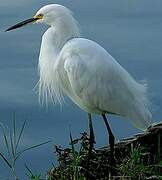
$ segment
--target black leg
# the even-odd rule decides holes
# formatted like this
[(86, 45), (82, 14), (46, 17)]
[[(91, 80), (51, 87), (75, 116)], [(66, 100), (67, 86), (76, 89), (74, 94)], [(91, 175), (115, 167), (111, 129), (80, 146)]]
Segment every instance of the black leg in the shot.
[(110, 171), (111, 175), (115, 175), (115, 169), (114, 171), (115, 165), (114, 150), (114, 143), (115, 139), (113, 134), (109, 125), (106, 117), (105, 114), (102, 114), (102, 116), (104, 120), (106, 127), (108, 131), (109, 137), (110, 152), (110, 167), (113, 167), (109, 169), (111, 170)]
[(88, 114), (89, 123), (90, 137), (90, 149), (92, 149), (95, 142), (95, 138), (93, 129), (92, 120), (91, 114)]
[(88, 155), (87, 166), (87, 171), (86, 178), (87, 180), (91, 179), (89, 172), (90, 167), (90, 163), (92, 152), (93, 146), (95, 142), (95, 138), (93, 128), (91, 115), (92, 114), (88, 113), (89, 127), (90, 132), (89, 147)]

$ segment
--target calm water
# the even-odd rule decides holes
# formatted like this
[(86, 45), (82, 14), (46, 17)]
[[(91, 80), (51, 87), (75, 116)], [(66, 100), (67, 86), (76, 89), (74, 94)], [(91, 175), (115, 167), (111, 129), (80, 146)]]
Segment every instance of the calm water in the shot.
[[(56, 158), (53, 152), (53, 144), (59, 144), (63, 146), (68, 145), (69, 139), (69, 126), (74, 137), (79, 136), (80, 132), (87, 130), (87, 115), (67, 99), (66, 104), (62, 107), (49, 105), (49, 109), (39, 106), (38, 97), (36, 93), (33, 89), (38, 79), (37, 68), (38, 59), (41, 36), (46, 28), (39, 25), (31, 26), (8, 33), (3, 33), (7, 27), (27, 18), (29, 18), (43, 5), (55, 2), (66, 6), (70, 8), (79, 22), (84, 36), (96, 41), (106, 48), (137, 80), (148, 80), (150, 97), (152, 101), (152, 109), (154, 120), (160, 121), (162, 115), (160, 110), (162, 107), (162, 94), (161, 92), (162, 86), (162, 13), (161, 9), (162, 5), (162, 0), (135, 0), (137, 1), (123, 0), (122, 2), (115, 0), (89, 0), (88, 3), (84, 0), (70, 1), (46, 1), (40, 2), (32, 0), (18, 0), (14, 1), (6, 0), (1, 0), (0, 5), (0, 63), (0, 121), (9, 126), (12, 117), (12, 113), (16, 112), (18, 126), (27, 118), (27, 124), (21, 145), (24, 147), (51, 139), (52, 143), (32, 152), (27, 152), (22, 159), (18, 160), (18, 174), (24, 178), (24, 163), (26, 162), (33, 171), (38, 172), (45, 172), (51, 167), (51, 163), (56, 162)], [(117, 139), (129, 136), (140, 131), (133, 127), (130, 123), (118, 117), (109, 116), (110, 122)], [(96, 136), (97, 146), (102, 146), (107, 144), (107, 134), (103, 122), (98, 119), (102, 118), (94, 116), (94, 125)], [(0, 160), (0, 179), (3, 180), (10, 176), (4, 164)], [(2, 144), (0, 150), (4, 150)]]

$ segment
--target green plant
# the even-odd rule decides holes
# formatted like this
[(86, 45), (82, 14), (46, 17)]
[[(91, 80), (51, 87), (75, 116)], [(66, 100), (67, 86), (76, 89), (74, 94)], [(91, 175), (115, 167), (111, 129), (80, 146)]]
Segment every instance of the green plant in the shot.
[(150, 165), (152, 167), (154, 175), (155, 175), (161, 179), (162, 179), (162, 176), (160, 176), (162, 167), (162, 161), (158, 161), (160, 162)]
[(145, 165), (141, 157), (142, 157), (142, 154), (144, 150), (144, 148), (137, 146), (139, 147), (134, 148), (130, 153), (123, 161), (119, 166), (119, 170), (121, 174), (121, 176), (127, 176), (132, 178), (133, 179), (137, 178), (138, 179), (143, 179), (147, 176), (145, 175), (151, 175), (151, 174), (153, 170), (154, 169), (150, 166)]
[(45, 142), (31, 146), (28, 147), (23, 149), (19, 149), (19, 147), (22, 137), (25, 128), (26, 122), (27, 121), (24, 121), (19, 131), (17, 128), (15, 113), (13, 116), (12, 125), (10, 129), (6, 128), (1, 122), (0, 125), (0, 126), (2, 130), (2, 134), (4, 143), (4, 146), (6, 150), (6, 152), (4, 155), (1, 151), (0, 154), (0, 156), (2, 159), (6, 164), (9, 169), (10, 169), (15, 180), (19, 180), (18, 179), (16, 171), (16, 163), (17, 161), (25, 152), (39, 147), (50, 142), (50, 141)]
[(26, 173), (26, 174), (30, 180), (46, 180), (40, 177), (42, 176), (40, 174), (38, 175), (32, 172), (32, 171), (25, 163), (25, 168), (26, 168), (28, 173)]
[(77, 140), (75, 141), (76, 140), (73, 141), (72, 135), (70, 131), (70, 143), (72, 151), (71, 155), (73, 156), (71, 158), (70, 169), (72, 177), (73, 180), (75, 180), (79, 179), (80, 175), (80, 170), (82, 167), (81, 168), (80, 163), (82, 158), (82, 154), (83, 146), (80, 146), (80, 148), (78, 152), (75, 148), (75, 143), (79, 142)]
[[(85, 149), (85, 145), (81, 139), (77, 139), (73, 140), (71, 132), (70, 133), (70, 148), (62, 149), (60, 147), (56, 146), (55, 147), (58, 158), (59, 165), (58, 168), (54, 167), (52, 168), (54, 169), (49, 172), (48, 180), (67, 180), (65, 179), (74, 180), (84, 180), (85, 178), (81, 172), (83, 170), (82, 161), (86, 155)], [(79, 141), (80, 142), (82, 143), (79, 143), (78, 147), (75, 147), (76, 143), (77, 145)]]

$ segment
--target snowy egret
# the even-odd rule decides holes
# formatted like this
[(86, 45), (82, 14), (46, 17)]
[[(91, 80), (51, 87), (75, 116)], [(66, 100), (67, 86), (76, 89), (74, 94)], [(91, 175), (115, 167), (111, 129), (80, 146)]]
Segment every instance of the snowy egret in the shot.
[(114, 137), (106, 118), (106, 114), (113, 114), (126, 117), (128, 119), (138, 128), (145, 129), (151, 124), (151, 114), (147, 107), (146, 86), (135, 81), (127, 71), (102, 47), (94, 41), (83, 38), (80, 37), (79, 27), (77, 22), (69, 9), (61, 5), (56, 4), (52, 4), (42, 7), (32, 18), (17, 24), (7, 29), (6, 32), (20, 27), (30, 23), (44, 23), (51, 27), (43, 34), (39, 60), (39, 71), (40, 75), (39, 86), (39, 93), (42, 98), (49, 98), (56, 102), (63, 103), (63, 95), (67, 95), (70, 99), (82, 109), (88, 113), (91, 140), (94, 141), (94, 137), (91, 116), (92, 113), (102, 115), (108, 131), (109, 135), (110, 151), (113, 157), (114, 147)]

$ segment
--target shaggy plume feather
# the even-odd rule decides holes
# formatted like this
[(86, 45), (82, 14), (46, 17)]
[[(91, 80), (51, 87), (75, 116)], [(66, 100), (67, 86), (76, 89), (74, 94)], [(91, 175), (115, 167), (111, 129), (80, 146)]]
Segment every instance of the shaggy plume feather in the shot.
[(39, 71), (40, 77), (38, 84), (39, 84), (39, 101), (42, 105), (44, 102), (46, 106), (49, 100), (50, 101), (54, 103), (54, 104), (59, 103), (61, 106), (64, 101), (63, 94), (63, 93), (57, 79), (57, 75), (56, 78), (50, 79), (52, 78), (48, 79), (47, 74), (43, 73), (41, 71), (39, 67)]
[[(39, 100), (42, 104), (44, 101), (46, 105), (49, 99), (50, 100), (54, 103), (59, 103), (60, 105), (64, 101), (62, 89), (61, 89), (59, 81), (59, 76), (57, 71), (55, 67), (56, 67), (58, 57), (59, 53), (63, 47), (66, 43), (68, 41), (73, 38), (81, 36), (80, 35), (80, 31), (78, 25), (78, 23), (73, 16), (71, 11), (65, 7), (60, 5), (54, 4), (55, 5), (48, 5), (44, 7), (37, 12), (37, 14), (41, 14), (45, 13), (46, 15), (47, 8), (52, 19), (51, 20), (52, 23), (50, 25), (50, 18), (48, 21), (48, 25), (52, 26), (44, 33), (44, 34), (42, 38), (42, 43), (40, 52), (39, 63), (39, 72), (40, 78), (38, 83), (39, 85)], [(50, 13), (50, 9), (52, 10)], [(52, 59), (50, 58), (53, 57)]]

